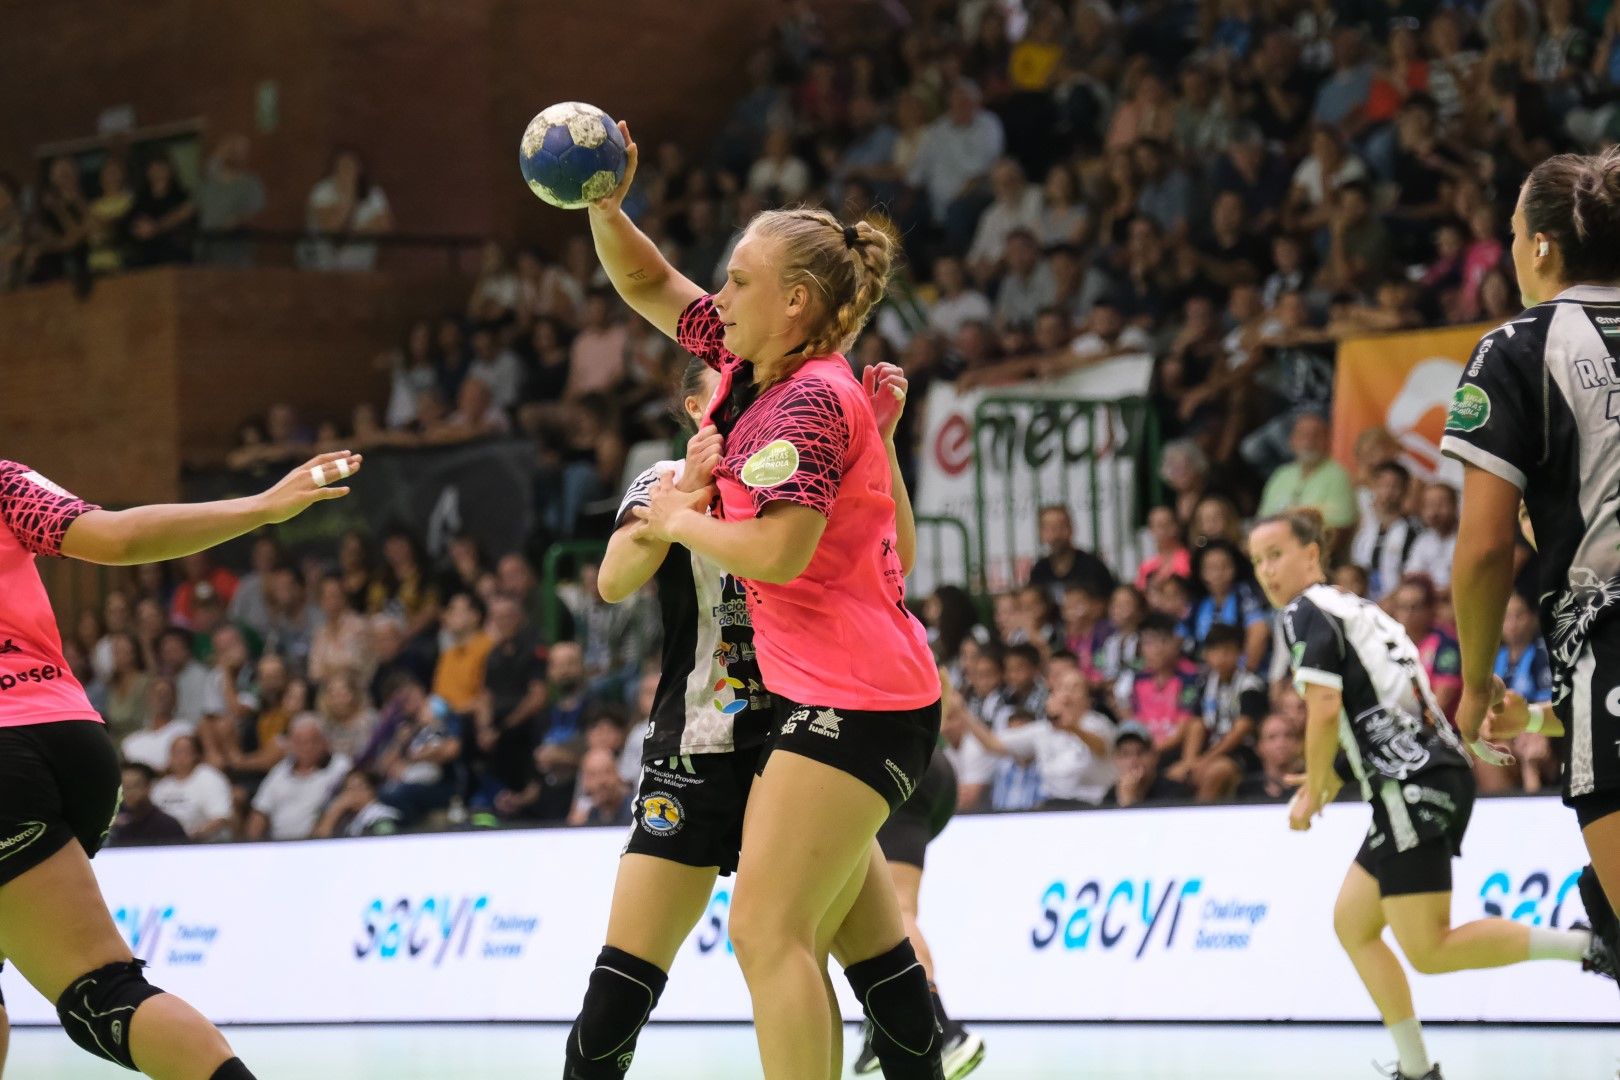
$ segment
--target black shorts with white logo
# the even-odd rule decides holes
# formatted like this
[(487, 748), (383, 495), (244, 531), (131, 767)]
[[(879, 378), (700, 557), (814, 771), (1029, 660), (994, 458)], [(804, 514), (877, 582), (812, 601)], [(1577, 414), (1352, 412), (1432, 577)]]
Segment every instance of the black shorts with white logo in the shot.
[(892, 813), (914, 795), (937, 745), (941, 719), (940, 701), (915, 710), (865, 711), (795, 703), (777, 695), (775, 728), (758, 765), (762, 774), (771, 753), (777, 750), (789, 751), (848, 773), (877, 791), (887, 802)]
[(887, 860), (892, 863), (902, 863), (924, 869), (927, 845), (942, 832), (957, 809), (957, 774), (946, 754), (936, 750), (913, 795), (893, 812), (877, 833), (877, 839)]
[(0, 885), (6, 884), (42, 863), (76, 838), (89, 857), (94, 857), (104, 843), (118, 809), (121, 792), (120, 766), (117, 752), (104, 724), (94, 720), (76, 720), (0, 728)]
[(746, 803), (761, 752), (757, 746), (738, 751), (684, 755), (645, 761), (634, 806), (631, 835), (624, 852), (648, 855), (696, 867), (718, 866), (721, 876), (733, 874), (738, 862)]
[(1383, 897), (1449, 891), (1452, 887), (1451, 860), (1459, 855), (1475, 799), (1475, 780), (1468, 768), (1445, 767), (1420, 774), (1403, 782), (1381, 778), (1374, 780), (1373, 819), (1369, 832), (1354, 860), (1376, 879)]

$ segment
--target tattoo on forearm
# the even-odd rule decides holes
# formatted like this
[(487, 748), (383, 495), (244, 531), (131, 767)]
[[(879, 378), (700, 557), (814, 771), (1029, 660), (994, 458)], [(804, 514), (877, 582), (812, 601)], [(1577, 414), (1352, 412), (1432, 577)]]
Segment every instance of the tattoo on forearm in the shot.
[(630, 281), (641, 281), (646, 279), (648, 275), (644, 269), (638, 269), (631, 272), (627, 275)]

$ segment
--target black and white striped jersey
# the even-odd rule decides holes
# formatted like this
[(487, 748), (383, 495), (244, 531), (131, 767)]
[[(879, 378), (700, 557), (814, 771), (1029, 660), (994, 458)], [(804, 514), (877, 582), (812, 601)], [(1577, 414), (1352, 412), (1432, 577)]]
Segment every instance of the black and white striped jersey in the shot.
[(1437, 703), (1417, 650), (1402, 625), (1373, 603), (1326, 584), (1312, 585), (1283, 610), (1280, 620), (1296, 687), (1303, 693), (1306, 684), (1329, 686), (1342, 694), (1339, 741), (1347, 767), (1368, 801), (1400, 801), (1402, 782), (1437, 768), (1469, 768), (1463, 745)]
[[(655, 575), (663, 629), (662, 671), (643, 748), (644, 761), (681, 755), (727, 752), (761, 745), (768, 734), (773, 702), (764, 687), (754, 649), (753, 632), (743, 585), (710, 561), (675, 544)], [(661, 475), (679, 476), (683, 462), (660, 461), (639, 475), (626, 492), (615, 521), (621, 526), (629, 519), (632, 506), (646, 506)]]
[(1566, 798), (1620, 785), (1620, 589), (1620, 358), (1620, 288), (1577, 285), (1482, 336), (1453, 396), (1441, 449), (1446, 454), (1506, 480), (1522, 490), (1540, 550), (1540, 611), (1553, 667), (1553, 701), (1565, 725)]

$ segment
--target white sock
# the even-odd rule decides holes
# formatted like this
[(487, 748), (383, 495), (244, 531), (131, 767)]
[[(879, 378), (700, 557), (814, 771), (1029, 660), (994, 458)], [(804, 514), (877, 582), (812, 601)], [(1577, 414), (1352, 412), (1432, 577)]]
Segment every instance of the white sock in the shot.
[(1417, 1018), (1412, 1017), (1387, 1027), (1397, 1047), (1400, 1074), (1407, 1077), (1421, 1078), (1433, 1068), (1425, 1046), (1420, 1023)]
[(1590, 931), (1580, 930), (1565, 931), (1532, 927), (1529, 931), (1529, 960), (1554, 959), (1580, 962), (1585, 956), (1590, 945), (1592, 937)]

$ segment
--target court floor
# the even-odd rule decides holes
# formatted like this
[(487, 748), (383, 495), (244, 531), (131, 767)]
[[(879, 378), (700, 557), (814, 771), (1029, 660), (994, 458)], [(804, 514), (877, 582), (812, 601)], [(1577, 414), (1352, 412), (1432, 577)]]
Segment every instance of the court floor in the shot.
[[(1110, 1025), (980, 1026), (990, 1052), (973, 1080), (1176, 1080), (1372, 1080), (1378, 1076), (1372, 1063), (1394, 1057), (1381, 1029), (1370, 1026), (1146, 1026)], [(227, 1035), (260, 1080), (548, 1080), (559, 1075), (565, 1028), (554, 1025), (427, 1025), (231, 1029)], [(1620, 1029), (1445, 1026), (1430, 1029), (1429, 1046), (1451, 1080), (1612, 1080), (1620, 1063)], [(757, 1080), (759, 1073), (751, 1030), (740, 1026), (652, 1025), (643, 1036), (631, 1077), (640, 1080)], [(6, 1080), (108, 1080), (133, 1074), (89, 1058), (54, 1028), (15, 1031)]]

